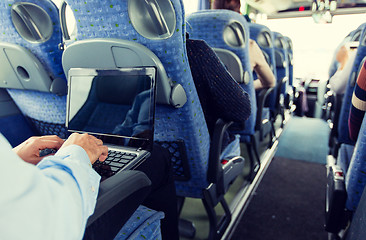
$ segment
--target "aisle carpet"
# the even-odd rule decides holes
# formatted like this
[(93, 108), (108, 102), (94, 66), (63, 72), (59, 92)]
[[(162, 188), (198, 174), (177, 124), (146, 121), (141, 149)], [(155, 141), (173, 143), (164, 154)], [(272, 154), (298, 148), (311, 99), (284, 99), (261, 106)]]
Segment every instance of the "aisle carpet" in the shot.
[(327, 240), (327, 234), (323, 229), (324, 219), (325, 195), (326, 169), (323, 164), (288, 159), (279, 157), (275, 157), (269, 167), (240, 222), (231, 239), (236, 240)]
[(328, 144), (329, 132), (330, 130), (327, 124), (324, 120), (320, 119), (301, 117), (293, 117), (287, 124), (279, 140), (278, 149), (275, 156), (278, 157), (282, 157), (292, 159), (296, 159), (325, 164), (328, 151)]

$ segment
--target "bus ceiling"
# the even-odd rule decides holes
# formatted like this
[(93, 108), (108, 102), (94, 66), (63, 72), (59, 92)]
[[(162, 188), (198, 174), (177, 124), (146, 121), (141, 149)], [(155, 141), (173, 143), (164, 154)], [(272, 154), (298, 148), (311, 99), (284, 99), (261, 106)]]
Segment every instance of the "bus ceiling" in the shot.
[(313, 16), (314, 21), (317, 23), (330, 23), (332, 20), (332, 16), (337, 15), (349, 14), (364, 13), (366, 12), (366, 0), (245, 0), (245, 2), (249, 7), (251, 12), (266, 14), (268, 19), (286, 18), (303, 17)]

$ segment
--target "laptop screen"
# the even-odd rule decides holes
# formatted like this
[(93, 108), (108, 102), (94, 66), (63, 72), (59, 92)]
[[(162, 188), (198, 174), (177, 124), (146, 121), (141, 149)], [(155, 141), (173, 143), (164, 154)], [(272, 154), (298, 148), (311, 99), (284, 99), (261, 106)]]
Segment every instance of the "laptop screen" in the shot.
[(107, 69), (74, 68), (69, 70), (68, 85), (66, 126), (70, 132), (87, 133), (94, 135), (103, 140), (104, 143), (122, 146), (128, 146), (148, 150), (152, 150), (154, 127), (155, 93), (156, 85), (155, 81), (156, 75), (156, 69), (153, 67), (139, 67), (135, 68)]

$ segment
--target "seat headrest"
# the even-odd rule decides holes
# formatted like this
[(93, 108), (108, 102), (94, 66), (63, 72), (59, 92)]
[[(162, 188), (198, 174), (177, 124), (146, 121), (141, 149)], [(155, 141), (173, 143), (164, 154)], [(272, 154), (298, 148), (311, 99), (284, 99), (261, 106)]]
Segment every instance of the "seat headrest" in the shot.
[(213, 48), (213, 49), (221, 61), (225, 66), (228, 71), (232, 76), (238, 83), (244, 83), (244, 74), (240, 58), (234, 53), (232, 51), (224, 49), (218, 48)]
[(176, 26), (176, 20), (175, 11), (172, 2), (169, 0), (129, 0), (128, 5), (128, 11), (131, 23), (138, 33), (144, 37), (148, 39), (165, 39), (170, 37), (173, 33)]
[(62, 59), (63, 68), (67, 76), (70, 69), (73, 68), (86, 68), (109, 69), (121, 68), (140, 67), (155, 67), (157, 70), (157, 101), (158, 103), (171, 105), (177, 108), (183, 107), (187, 99), (184, 89), (178, 84), (174, 84), (168, 77), (164, 68), (158, 57), (146, 47), (138, 43), (120, 39), (102, 38), (97, 39), (81, 40), (72, 44), (65, 49)]
[(244, 27), (239, 22), (233, 21), (225, 27), (223, 34), (223, 38), (226, 44), (227, 44), (231, 47), (245, 47), (245, 43), (247, 42), (246, 35), (244, 29)]
[(45, 10), (39, 6), (35, 4), (27, 2), (19, 2), (12, 5), (11, 9), (11, 13), (12, 21), (16, 29), (21, 36), (26, 40), (32, 43), (40, 43), (45, 42), (51, 38), (53, 31), (53, 23), (51, 18)]
[(275, 50), (275, 57), (276, 67), (279, 68), (285, 68), (287, 64), (285, 58), (285, 57), (279, 50)]
[(272, 40), (271, 35), (268, 31), (264, 30), (260, 32), (257, 37), (257, 42), (260, 47), (265, 48), (269, 48), (273, 47), (273, 43)]

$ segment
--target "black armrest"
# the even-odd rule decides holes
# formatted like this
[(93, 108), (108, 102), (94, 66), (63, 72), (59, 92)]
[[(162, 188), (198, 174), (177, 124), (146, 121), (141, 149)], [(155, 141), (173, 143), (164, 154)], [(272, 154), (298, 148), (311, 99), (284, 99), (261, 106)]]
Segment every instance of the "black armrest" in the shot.
[(345, 183), (344, 174), (342, 170), (339, 166), (335, 165), (329, 166), (328, 175), (326, 194), (326, 202), (325, 217), (326, 215), (325, 223), (325, 227), (326, 231), (334, 233), (338, 233), (345, 225), (345, 206), (347, 195), (345, 187)]
[(233, 122), (226, 122), (222, 119), (218, 119), (215, 125), (215, 127), (210, 146), (209, 158), (208, 169), (207, 180), (211, 183), (218, 183), (219, 179), (222, 179), (222, 175), (223, 171), (221, 166), (220, 157), (223, 138), (225, 132), (228, 128)]
[(224, 165), (222, 165), (220, 157), (222, 151), (222, 147), (223, 137), (225, 132), (230, 126), (234, 122), (226, 122), (219, 118), (216, 122), (214, 132), (211, 141), (210, 147), (208, 168), (207, 179), (210, 183), (216, 184), (216, 194), (219, 195), (224, 194), (227, 190), (230, 184), (242, 170), (244, 166), (244, 158), (240, 156), (236, 156), (229, 160), (229, 162)]
[(84, 237), (84, 239), (113, 239), (124, 224), (144, 200), (150, 190), (151, 181), (149, 179), (142, 171), (126, 170), (115, 175), (107, 179), (100, 184), (99, 193), (94, 214), (88, 219), (87, 226)]
[(257, 95), (257, 115), (255, 127), (255, 130), (259, 130), (261, 128), (262, 122), (262, 115), (264, 106), (267, 98), (272, 91), (273, 93), (274, 88), (264, 88), (260, 90), (259, 91)]

